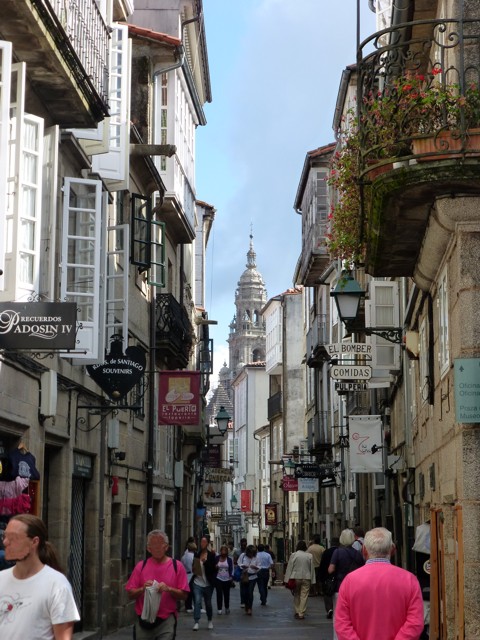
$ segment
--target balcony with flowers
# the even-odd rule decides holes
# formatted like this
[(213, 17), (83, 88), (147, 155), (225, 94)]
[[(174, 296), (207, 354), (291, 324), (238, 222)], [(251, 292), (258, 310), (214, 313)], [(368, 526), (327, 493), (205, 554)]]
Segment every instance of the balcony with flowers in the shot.
[(329, 247), (332, 254), (356, 262), (364, 262), (368, 272), (375, 276), (412, 275), (427, 226), (430, 211), (436, 197), (460, 193), (480, 195), (480, 20), (426, 20), (402, 24), (374, 35), (360, 45), (357, 64), (357, 108), (345, 117), (339, 137), (340, 144), (334, 157), (329, 182), (338, 195), (330, 213)]

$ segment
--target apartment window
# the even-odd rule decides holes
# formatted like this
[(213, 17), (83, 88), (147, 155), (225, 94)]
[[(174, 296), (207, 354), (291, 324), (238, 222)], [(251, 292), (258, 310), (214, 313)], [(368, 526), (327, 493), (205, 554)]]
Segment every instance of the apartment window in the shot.
[[(366, 327), (387, 328), (399, 327), (399, 302), (398, 283), (390, 281), (380, 281), (374, 280), (369, 283), (369, 299), (365, 304)], [(387, 372), (398, 369), (400, 365), (400, 347), (379, 336), (373, 335), (366, 339), (373, 346), (371, 363), (374, 368)]]
[(425, 318), (421, 323), (419, 329), (419, 373), (420, 395), (423, 403), (427, 402), (429, 398), (429, 378), (428, 355), (428, 346), (427, 323)]
[(112, 30), (110, 45), (109, 94), (110, 115), (108, 133), (108, 153), (100, 153), (92, 157), (92, 170), (108, 180), (110, 190), (128, 189), (129, 176), (129, 154), (130, 106), (131, 68), (131, 41), (128, 37), (128, 25), (115, 25)]
[(150, 199), (137, 194), (132, 194), (132, 226), (131, 249), (131, 260), (133, 264), (138, 265), (140, 273), (149, 268), (151, 264), (151, 227), (152, 227)]
[[(0, 202), (6, 203), (7, 199), (8, 152), (9, 126), (9, 116), (11, 85), (11, 64), (12, 46), (10, 42), (0, 41)], [(4, 242), (0, 242), (0, 269), (4, 270)], [(4, 216), (0, 216), (0, 238), (5, 238)]]
[(165, 287), (166, 281), (166, 258), (165, 241), (166, 237), (165, 232), (165, 223), (156, 220), (152, 220), (151, 237), (151, 259), (150, 276), (148, 282), (150, 285), (161, 288)]
[(110, 343), (113, 335), (121, 335), (123, 339), (123, 348), (124, 352), (128, 345), (128, 279), (129, 257), (129, 225), (118, 225), (107, 228), (107, 266), (106, 289), (106, 344)]
[(101, 258), (104, 239), (102, 232), (102, 220), (103, 202), (101, 181), (72, 178), (64, 178), (63, 228), (61, 258), (61, 300), (76, 302), (78, 311), (77, 316), (79, 324), (77, 334), (77, 351), (61, 354), (71, 358), (96, 359), (103, 356), (104, 343), (99, 328), (104, 322), (104, 306), (101, 302), (101, 283), (105, 276), (101, 267)]
[(450, 364), (449, 343), (449, 321), (448, 298), (448, 286), (447, 273), (445, 269), (440, 278), (438, 290), (438, 307), (439, 329), (438, 341), (439, 345), (439, 362), (441, 375), (445, 374), (448, 370)]
[[(158, 129), (159, 133), (159, 144), (164, 145), (168, 143), (167, 131), (168, 123), (168, 74), (162, 74), (160, 78), (160, 97), (159, 104), (160, 108), (159, 121), (159, 125)], [(160, 156), (160, 166), (159, 170), (164, 173), (167, 169), (167, 156)]]

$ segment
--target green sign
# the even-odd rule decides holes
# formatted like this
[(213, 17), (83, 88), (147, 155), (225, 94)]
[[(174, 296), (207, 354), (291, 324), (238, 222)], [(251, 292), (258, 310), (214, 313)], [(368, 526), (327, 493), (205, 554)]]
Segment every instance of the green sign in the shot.
[(455, 413), (456, 422), (461, 423), (480, 423), (480, 358), (458, 358), (454, 362)]

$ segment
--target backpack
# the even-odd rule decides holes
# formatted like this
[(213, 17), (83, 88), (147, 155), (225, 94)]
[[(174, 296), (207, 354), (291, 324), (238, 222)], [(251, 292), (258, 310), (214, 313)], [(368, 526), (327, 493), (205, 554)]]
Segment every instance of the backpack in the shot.
[[(173, 565), (175, 573), (177, 574), (177, 560), (174, 558), (172, 558)], [(148, 558), (149, 557), (145, 558), (142, 565), (142, 570), (141, 568), (142, 572), (144, 568), (148, 559)]]
[(349, 573), (359, 568), (364, 565), (363, 559), (361, 560), (358, 556), (359, 554), (360, 553), (353, 549), (354, 553), (353, 558), (351, 555), (348, 550), (347, 550), (350, 557), (350, 565), (349, 565), (347, 573)]

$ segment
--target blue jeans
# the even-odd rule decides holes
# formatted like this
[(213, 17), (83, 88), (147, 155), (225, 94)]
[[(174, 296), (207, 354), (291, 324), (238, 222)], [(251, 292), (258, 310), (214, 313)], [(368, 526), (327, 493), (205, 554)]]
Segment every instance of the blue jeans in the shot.
[(205, 604), (205, 608), (208, 620), (211, 621), (213, 616), (212, 605), (212, 596), (213, 588), (210, 586), (203, 587), (193, 583), (193, 593), (194, 611), (193, 615), (195, 623), (199, 622), (201, 615), (202, 601), (204, 598)]
[(253, 602), (253, 594), (255, 586), (257, 582), (256, 576), (254, 579), (250, 580), (246, 584), (241, 582), (240, 584), (240, 588), (242, 599), (245, 605), (245, 610), (251, 610)]

